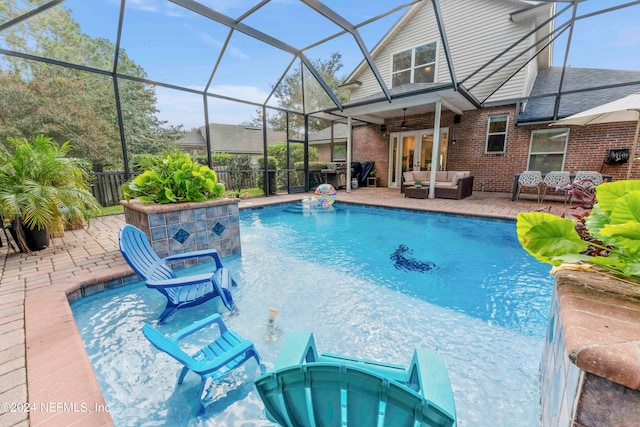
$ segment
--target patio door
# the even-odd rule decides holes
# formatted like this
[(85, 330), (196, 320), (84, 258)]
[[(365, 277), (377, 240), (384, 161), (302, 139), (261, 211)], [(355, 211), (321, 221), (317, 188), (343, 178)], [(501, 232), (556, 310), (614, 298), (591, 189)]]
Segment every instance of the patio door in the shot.
[[(393, 133), (390, 135), (389, 174), (389, 187), (399, 187), (401, 182), (402, 172), (409, 171), (431, 170), (433, 143), (433, 129), (407, 132)], [(437, 170), (445, 170), (448, 135), (448, 128), (441, 128), (441, 147)]]

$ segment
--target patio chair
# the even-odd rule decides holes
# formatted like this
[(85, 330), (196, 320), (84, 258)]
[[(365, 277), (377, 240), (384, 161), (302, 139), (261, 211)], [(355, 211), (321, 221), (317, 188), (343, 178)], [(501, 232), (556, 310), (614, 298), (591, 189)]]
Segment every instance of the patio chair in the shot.
[(283, 426), (456, 426), (456, 417), (454, 399), (448, 375), (442, 358), (437, 354), (424, 349), (416, 349), (408, 369), (403, 366), (325, 353), (318, 355), (312, 333), (294, 333), (288, 337), (277, 359), (274, 370), (257, 379), (255, 385), (264, 404), (267, 418)]
[(603, 183), (603, 177), (601, 173), (596, 171), (577, 171), (574, 180), (577, 181), (587, 180), (591, 182), (595, 186), (599, 185)]
[[(541, 199), (543, 202), (548, 188), (553, 188), (553, 191), (557, 191), (558, 188), (566, 186), (571, 183), (570, 173), (567, 171), (551, 171), (546, 174), (543, 181), (544, 187)], [(565, 204), (566, 204), (566, 189), (563, 192)]]
[[(158, 321), (162, 322), (176, 310), (201, 304), (215, 297), (220, 297), (225, 307), (231, 311), (236, 310), (229, 288), (236, 285), (229, 272), (223, 265), (218, 254), (215, 249), (182, 253), (160, 259), (151, 246), (145, 233), (130, 224), (122, 226), (119, 236), (120, 251), (127, 262), (135, 272), (139, 276), (144, 280), (147, 287), (158, 290), (167, 298), (167, 304)], [(217, 267), (213, 273), (209, 273), (180, 277), (166, 264), (173, 261), (197, 258), (201, 257), (212, 257)]]
[[(218, 381), (248, 360), (254, 358), (264, 374), (265, 369), (261, 362), (261, 358), (252, 341), (244, 339), (234, 332), (227, 328), (220, 315), (216, 313), (178, 331), (172, 338), (168, 338), (163, 334), (148, 324), (143, 325), (142, 332), (154, 347), (172, 357), (184, 366), (181, 371), (178, 378), (178, 384), (182, 384), (187, 372), (192, 371), (201, 377), (201, 389), (199, 393), (202, 407), (206, 407), (206, 383), (209, 378)], [(192, 355), (188, 354), (181, 349), (179, 345), (180, 340), (215, 323), (217, 325), (220, 336), (208, 345), (202, 348)]]
[(540, 187), (543, 182), (542, 175), (540, 171), (525, 171), (520, 174), (518, 181), (518, 187), (515, 201), (518, 200), (522, 188), (536, 188), (537, 192), (537, 199), (540, 203)]

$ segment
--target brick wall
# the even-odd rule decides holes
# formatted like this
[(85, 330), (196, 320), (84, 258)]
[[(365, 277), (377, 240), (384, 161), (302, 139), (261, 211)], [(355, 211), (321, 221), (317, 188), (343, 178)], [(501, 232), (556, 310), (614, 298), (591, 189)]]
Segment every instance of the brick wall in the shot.
[[(449, 140), (446, 170), (470, 170), (474, 176), (474, 191), (503, 192), (511, 192), (515, 174), (524, 171), (527, 166), (531, 134), (534, 129), (549, 129), (548, 124), (514, 126), (515, 105), (466, 111), (458, 124), (454, 124), (454, 112), (443, 111), (441, 117), (441, 127), (449, 127)], [(628, 164), (603, 166), (608, 149), (631, 148), (635, 131), (635, 122), (624, 123), (581, 126), (571, 126), (564, 170), (575, 172), (579, 170), (592, 170), (611, 175), (614, 180), (626, 179)], [(374, 161), (380, 178), (379, 185), (386, 186), (388, 169), (389, 137), (382, 134), (379, 124), (354, 127), (353, 140), (353, 161)], [(509, 114), (506, 152), (502, 154), (485, 154), (486, 134), (489, 115)], [(406, 120), (410, 129), (433, 129), (434, 113), (421, 115), (407, 116)], [(386, 120), (387, 133), (399, 132), (402, 117)], [(640, 161), (634, 164), (631, 178), (640, 178)]]
[(388, 183), (389, 153), (389, 137), (383, 135), (380, 129), (380, 125), (364, 125), (353, 127), (353, 135), (352, 160), (358, 162), (373, 161), (379, 179), (378, 186), (386, 187)]

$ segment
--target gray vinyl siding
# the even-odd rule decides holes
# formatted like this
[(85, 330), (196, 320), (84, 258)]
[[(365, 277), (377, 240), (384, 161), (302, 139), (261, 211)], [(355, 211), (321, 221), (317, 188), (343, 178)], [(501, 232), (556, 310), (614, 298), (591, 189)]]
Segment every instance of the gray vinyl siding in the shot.
[[(436, 82), (450, 82), (449, 74), (437, 24), (430, 2), (423, 6), (416, 14), (376, 56), (375, 61), (377, 67), (387, 86), (391, 89), (392, 63), (392, 55), (433, 42), (437, 42), (438, 50), (436, 61)], [(358, 91), (352, 94), (351, 99), (354, 100), (381, 92), (380, 87), (372, 72), (368, 69), (357, 78), (362, 84)]]
[[(457, 77), (461, 81), (523, 36), (533, 28), (533, 24), (514, 23), (509, 20), (509, 14), (522, 6), (508, 1), (494, 0), (476, 0), (472, 2), (464, 0), (446, 0), (441, 3), (443, 18), (448, 35), (450, 49)], [(473, 89), (471, 93), (482, 101), (506, 79), (514, 73), (530, 56), (524, 55), (515, 62), (507, 66), (490, 78)], [(527, 66), (495, 93), (488, 101), (496, 101), (521, 97), (524, 89), (529, 84), (525, 82)], [(507, 62), (529, 44), (525, 41), (485, 69), (464, 83), (467, 88), (471, 88), (474, 84)], [(529, 42), (534, 39), (532, 35)]]
[[(510, 13), (521, 8), (521, 4), (503, 0), (440, 0), (440, 6), (457, 79), (459, 83), (485, 63), (522, 37), (534, 27), (533, 23), (514, 23), (509, 20)], [(436, 83), (450, 83), (450, 76), (431, 2), (426, 2), (421, 8), (387, 43), (375, 56), (375, 62), (388, 87), (391, 87), (391, 59), (393, 54), (435, 41), (439, 44), (436, 68)], [(532, 61), (492, 96), (487, 102), (519, 98), (526, 95), (537, 73), (536, 61)], [(482, 101), (506, 79), (518, 69), (536, 50), (532, 50), (472, 90), (472, 94)], [(350, 99), (354, 100), (380, 92), (380, 88), (371, 72), (366, 70), (355, 78), (363, 83), (352, 95)], [(468, 89), (482, 78), (509, 60), (531, 43), (535, 36), (531, 36), (529, 40), (517, 45), (511, 54), (506, 55), (464, 83)]]

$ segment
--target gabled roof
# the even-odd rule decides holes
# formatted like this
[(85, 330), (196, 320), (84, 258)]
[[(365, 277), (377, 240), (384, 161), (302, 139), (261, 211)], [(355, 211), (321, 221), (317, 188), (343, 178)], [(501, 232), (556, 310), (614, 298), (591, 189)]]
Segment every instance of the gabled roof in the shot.
[[(422, 1), (413, 5), (393, 26), (380, 40), (371, 51), (371, 57), (375, 59), (378, 52), (383, 49), (404, 26), (408, 20), (410, 20), (424, 4), (427, 1)], [(351, 83), (355, 76), (359, 75), (363, 70), (368, 69), (368, 65), (364, 59), (347, 77), (345, 80), (345, 84)]]
[(206, 142), (202, 134), (197, 130), (191, 130), (193, 131), (186, 132), (182, 138), (177, 141), (178, 144), (186, 148), (195, 147), (202, 147), (206, 146)]
[[(378, 53), (404, 28), (406, 23), (428, 2), (423, 0), (413, 5), (393, 26), (380, 40), (371, 51), (371, 57), (375, 59)], [(510, 18), (516, 22), (522, 21), (540, 16), (544, 12), (544, 8), (548, 6), (547, 2), (543, 2), (522, 0), (501, 0), (506, 2), (515, 3), (525, 6), (525, 8), (512, 14)], [(358, 65), (344, 80), (344, 85), (348, 85), (362, 72), (368, 68), (368, 65), (364, 59)]]
[[(611, 86), (607, 88), (562, 95), (557, 118), (563, 118), (623, 97), (629, 94), (640, 91), (640, 84), (621, 86), (614, 86), (619, 84), (631, 82), (640, 82), (640, 72), (634, 71), (581, 68), (567, 68), (564, 75), (562, 93), (570, 91), (594, 87)], [(531, 99), (527, 102), (524, 112), (518, 115), (518, 122), (537, 122), (552, 121), (555, 103), (555, 95), (559, 86), (562, 71), (562, 67), (552, 67), (540, 71), (535, 81), (530, 96), (553, 95), (548, 97)]]
[[(211, 123), (209, 127), (212, 149), (213, 152), (243, 153), (250, 154), (263, 154), (264, 150), (263, 143), (263, 133), (262, 128), (239, 125), (231, 125), (227, 124)], [(197, 146), (206, 147), (206, 128), (203, 126), (196, 130), (186, 133), (184, 137), (178, 141), (178, 144), (190, 147), (195, 147)], [(269, 129), (267, 131), (267, 140), (269, 144), (286, 141), (286, 133)]]
[[(316, 132), (309, 133), (308, 140), (310, 144), (314, 144), (327, 142), (331, 142), (331, 127), (328, 127)], [(346, 140), (348, 134), (347, 125), (343, 123), (335, 123), (333, 130), (333, 140)]]

